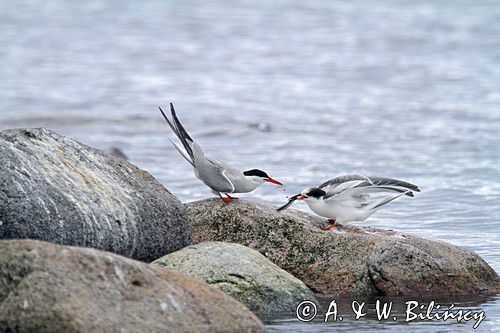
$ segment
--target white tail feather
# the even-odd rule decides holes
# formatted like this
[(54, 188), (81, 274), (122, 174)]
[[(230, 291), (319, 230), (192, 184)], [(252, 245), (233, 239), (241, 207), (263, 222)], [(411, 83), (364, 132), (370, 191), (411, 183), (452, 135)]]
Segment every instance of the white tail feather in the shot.
[(369, 209), (375, 211), (379, 209), (383, 206), (396, 199), (412, 191), (405, 191), (407, 192), (403, 192), (391, 197), (387, 197), (373, 204), (371, 208)]

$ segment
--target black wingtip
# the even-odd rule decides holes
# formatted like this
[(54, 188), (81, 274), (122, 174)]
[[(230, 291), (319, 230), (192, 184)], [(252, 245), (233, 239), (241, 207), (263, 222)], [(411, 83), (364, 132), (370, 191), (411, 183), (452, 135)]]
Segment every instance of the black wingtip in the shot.
[(177, 136), (178, 136), (177, 132), (175, 128), (166, 115), (160, 106), (158, 107), (162, 115), (170, 127), (174, 132)]
[[(176, 114), (175, 109), (172, 103), (170, 103), (171, 114), (173, 119), (173, 121), (180, 135), (185, 139), (192, 141), (194, 141), (187, 132), (181, 123), (179, 119)], [(188, 148), (185, 149), (189, 150)]]
[(159, 109), (165, 119), (168, 120), (168, 119), (165, 114), (161, 107), (159, 105), (158, 107)]
[(170, 121), (168, 120), (167, 115), (163, 111), (160, 105), (158, 108), (158, 110), (159, 108), (162, 115), (164, 119), (165, 117), (165, 119), (170, 126)]

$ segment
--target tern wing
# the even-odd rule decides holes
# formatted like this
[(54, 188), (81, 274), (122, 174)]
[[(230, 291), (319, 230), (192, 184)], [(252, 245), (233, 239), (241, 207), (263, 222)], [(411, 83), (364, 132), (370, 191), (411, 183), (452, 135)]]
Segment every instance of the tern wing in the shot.
[(219, 192), (231, 192), (234, 190), (234, 186), (227, 175), (234, 169), (225, 163), (209, 157), (204, 154), (202, 149), (192, 138), (181, 123), (175, 111), (173, 104), (170, 102), (170, 113), (172, 117), (171, 121), (160, 107), (160, 111), (170, 127), (181, 143), (182, 147), (171, 140), (170, 140), (174, 146), (185, 159), (194, 167), (196, 176), (197, 177), (213, 190)]
[(228, 174), (234, 169), (223, 162), (207, 156), (198, 157), (196, 162), (196, 166), (195, 168), (197, 177), (201, 180), (208, 186), (212, 189), (218, 192), (229, 193), (234, 192), (235, 188)]
[(347, 174), (349, 175), (344, 175), (333, 178), (325, 182), (318, 187), (326, 192), (324, 200), (326, 200), (332, 197), (340, 194), (353, 188), (361, 183), (367, 179), (367, 177), (362, 175), (356, 174)]
[(420, 189), (416, 185), (395, 179), (382, 177), (369, 177), (358, 174), (353, 174), (349, 175), (344, 175), (329, 180), (321, 185), (320, 188), (327, 192), (323, 200), (348, 200), (349, 198), (356, 199), (358, 202), (361, 199), (366, 202), (370, 193), (385, 192), (393, 192), (402, 193), (408, 196), (414, 196), (413, 191), (420, 192)]
[(172, 121), (167, 117), (160, 107), (160, 111), (170, 127), (181, 143), (182, 147), (172, 141), (173, 145), (186, 160), (194, 167), (196, 176), (214, 191), (228, 193), (233, 192), (235, 188), (233, 178), (241, 172), (225, 163), (205, 155), (201, 148), (192, 138), (181, 123), (176, 114), (173, 104), (170, 102), (170, 106)]
[(369, 179), (369, 177), (359, 174), (348, 174), (344, 175), (338, 176), (329, 180), (328, 180), (319, 186), (320, 189), (322, 189), (327, 192), (332, 190), (336, 188), (341, 188), (348, 187), (351, 185), (357, 184), (361, 182)]

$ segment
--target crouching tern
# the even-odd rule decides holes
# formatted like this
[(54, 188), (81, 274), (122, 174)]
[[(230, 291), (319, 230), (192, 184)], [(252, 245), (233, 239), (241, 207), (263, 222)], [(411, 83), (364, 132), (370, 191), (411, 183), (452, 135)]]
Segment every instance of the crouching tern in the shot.
[[(276, 210), (281, 211), (286, 209), (296, 200), (304, 200), (314, 213), (329, 219), (330, 226), (321, 229), (328, 230), (335, 226), (339, 223), (357, 221), (364, 221), (378, 210), (390, 202), (402, 196), (414, 197), (414, 192), (420, 192), (418, 186), (400, 180), (382, 177), (369, 177), (357, 174), (351, 174), (336, 177), (325, 182), (318, 187), (311, 187), (307, 188), (300, 193), (289, 198), (288, 202)], [(371, 195), (385, 192), (391, 192), (395, 194), (377, 199)]]
[[(230, 196), (229, 193), (246, 193), (251, 192), (263, 183), (268, 182), (283, 186), (282, 183), (272, 178), (265, 172), (258, 169), (254, 169), (243, 171), (231, 166), (226, 163), (205, 155), (200, 147), (189, 135), (177, 117), (173, 104), (170, 102), (172, 121), (167, 117), (161, 108), (159, 108), (163, 116), (173, 131), (180, 141), (183, 147), (170, 140), (174, 146), (185, 159), (193, 166), (195, 175), (199, 179), (209, 187), (216, 194), (221, 198), (223, 202), (228, 203), (238, 198)], [(221, 193), (225, 193), (226, 197), (222, 197)]]

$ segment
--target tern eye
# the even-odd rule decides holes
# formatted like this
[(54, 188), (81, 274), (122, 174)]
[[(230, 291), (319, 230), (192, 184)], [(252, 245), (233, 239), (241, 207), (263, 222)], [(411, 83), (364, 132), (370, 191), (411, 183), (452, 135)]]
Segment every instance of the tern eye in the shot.
[(306, 195), (310, 197), (319, 198), (325, 195), (326, 193), (326, 192), (318, 188), (313, 188), (315, 189), (310, 190)]

